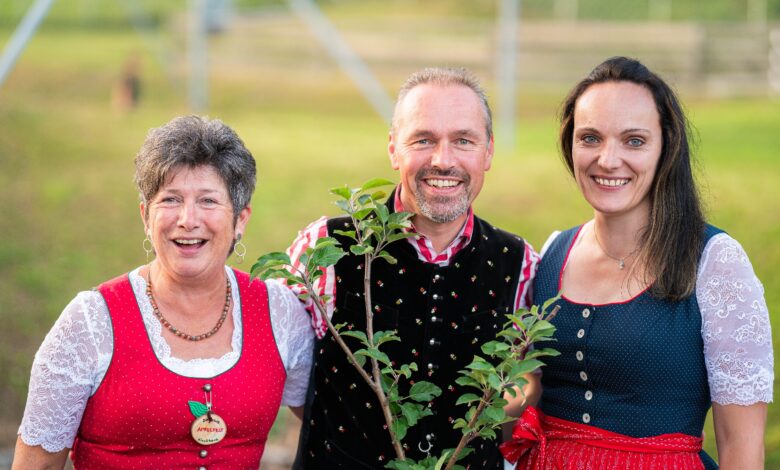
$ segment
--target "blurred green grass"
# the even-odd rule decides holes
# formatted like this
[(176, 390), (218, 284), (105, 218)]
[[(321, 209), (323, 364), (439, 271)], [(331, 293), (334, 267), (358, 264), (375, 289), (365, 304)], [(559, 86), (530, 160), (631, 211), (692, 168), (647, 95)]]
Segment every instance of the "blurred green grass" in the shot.
[[(65, 28), (61, 25), (39, 31), (0, 93), (0, 264), (0, 419), (14, 423), (21, 415), (33, 354), (66, 303), (78, 292), (145, 262), (137, 196), (132, 184), (132, 160), (148, 129), (188, 111), (184, 88), (174, 87), (132, 30)], [(259, 73), (220, 68), (210, 70), (211, 116), (221, 118), (239, 132), (258, 161), (259, 182), (246, 239), (250, 259), (267, 251), (284, 249), (301, 227), (322, 214), (336, 214), (326, 189), (346, 183), (356, 185), (371, 177), (395, 178), (386, 156), (387, 128), (334, 65), (286, 72), (276, 67)], [(777, 209), (780, 137), (780, 106), (769, 98), (710, 100), (684, 95), (690, 117), (699, 134), (698, 173), (710, 221), (729, 232), (744, 245), (766, 290), (776, 352), (780, 341), (780, 213)], [(557, 158), (555, 113), (565, 91), (554, 92), (521, 89), (518, 102), (517, 150), (502, 147), (502, 135), (497, 136), (498, 151), (475, 209), (494, 224), (523, 235), (538, 249), (551, 231), (584, 222), (591, 214)], [(143, 86), (140, 107), (128, 114), (111, 108), (111, 94), (126, 56), (141, 53)], [(780, 407), (771, 405), (767, 433), (767, 468), (780, 467)], [(0, 42), (10, 36), (10, 27), (0, 25)], [(708, 428), (707, 449), (714, 451), (714, 433)], [(396, 78), (378, 77), (386, 83)]]

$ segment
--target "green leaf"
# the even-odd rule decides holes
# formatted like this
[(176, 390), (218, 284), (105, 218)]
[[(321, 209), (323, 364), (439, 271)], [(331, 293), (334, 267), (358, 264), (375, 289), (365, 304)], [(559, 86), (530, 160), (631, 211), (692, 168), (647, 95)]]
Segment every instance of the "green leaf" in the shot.
[(364, 209), (357, 210), (353, 215), (353, 217), (357, 220), (361, 221), (368, 215), (373, 212), (373, 208), (362, 208)]
[(383, 250), (377, 256), (386, 260), (389, 264), (394, 265), (397, 263), (397, 259), (390, 255), (390, 254)]
[(373, 338), (375, 346), (379, 346), (387, 342), (394, 341), (401, 341), (400, 337), (398, 336), (396, 330), (390, 330), (386, 331), (379, 331), (375, 332)]
[(328, 236), (329, 237), (322, 237), (317, 239), (314, 246), (315, 250), (319, 248), (330, 246), (339, 246), (340, 242), (336, 239)]
[(402, 419), (400, 418), (395, 420), (392, 424), (396, 437), (397, 441), (402, 441), (406, 435), (409, 425)]
[(484, 359), (478, 356), (474, 356), (473, 360), (470, 364), (466, 366), (469, 369), (477, 371), (483, 371), (488, 372), (493, 370), (493, 366), (488, 362)]
[(409, 389), (409, 395), (410, 399), (420, 402), (428, 401), (441, 394), (441, 390), (438, 386), (426, 381), (418, 381)]
[(347, 336), (356, 338), (361, 341), (362, 344), (368, 346), (368, 341), (365, 333), (361, 331), (357, 330), (347, 330), (340, 332), (341, 336)]
[(346, 185), (342, 187), (338, 187), (329, 189), (330, 193), (341, 197), (348, 200), (351, 197), (352, 193)]
[(434, 470), (442, 470), (445, 466), (454, 450), (452, 449), (448, 449), (450, 450), (445, 451), (437, 461), (434, 467)]
[(350, 250), (353, 254), (358, 255), (364, 255), (364, 254), (373, 252), (373, 247), (369, 245), (359, 245), (358, 244), (350, 246)]
[(502, 407), (486, 407), (483, 412), (486, 417), (490, 420), (495, 422), (503, 420), (506, 416), (505, 412)]
[(460, 429), (465, 428), (468, 424), (466, 420), (462, 418), (459, 418), (454, 421), (453, 425), (453, 429)]
[(380, 191), (373, 192), (371, 195), (371, 199), (376, 202), (380, 201), (380, 200), (385, 198), (387, 195), (385, 191), (380, 190)]
[[(398, 240), (414, 237), (416, 233), (410, 232), (396, 232), (398, 233), (393, 233), (389, 235), (388, 234), (387, 240), (389, 244)], [(390, 228), (394, 228), (389, 226), (388, 226)]]
[(384, 224), (388, 221), (389, 213), (389, 209), (384, 205), (377, 205), (374, 209), (375, 215), (376, 213), (378, 220)]
[(497, 352), (506, 350), (511, 349), (510, 345), (504, 342), (494, 341), (490, 341), (485, 343), (481, 346), (482, 353), (493, 356)]
[(208, 408), (205, 404), (195, 401), (188, 401), (189, 408), (192, 414), (197, 418), (204, 415), (208, 412)]
[(261, 271), (274, 267), (287, 266), (291, 265), (291, 261), (288, 255), (282, 252), (272, 252), (259, 257), (252, 267), (251, 270), (251, 274), (252, 278), (257, 277)]
[(496, 438), (496, 434), (494, 430), (488, 427), (485, 427), (479, 431), (479, 436), (484, 439), (490, 440), (494, 440)]
[(559, 356), (560, 352), (554, 349), (550, 348), (542, 348), (540, 349), (535, 349), (531, 350), (526, 353), (525, 359), (534, 359), (532, 358), (547, 356), (552, 357)]
[(416, 470), (412, 464), (411, 464), (409, 459), (403, 461), (398, 459), (394, 459), (386, 464), (385, 468), (389, 469), (400, 470)]
[(549, 299), (544, 302), (542, 306), (542, 310), (543, 312), (547, 312), (552, 305), (561, 298), (562, 294), (560, 291), (556, 296)]
[(345, 200), (337, 200), (339, 201), (335, 201), (335, 205), (340, 208), (343, 212), (349, 214), (351, 213), (349, 201)]
[(365, 206), (370, 203), (372, 202), (371, 196), (367, 194), (362, 194), (364, 195), (360, 195), (357, 199), (357, 202), (359, 206)]
[(508, 388), (507, 387), (507, 392), (509, 392), (513, 397), (516, 395), (511, 392), (515, 392), (516, 388), (522, 390), (522, 386), (523, 387), (529, 383), (529, 381), (522, 377), (515, 377), (515, 378), (512, 382), (512, 386)]
[(533, 371), (544, 365), (542, 362), (535, 359), (526, 359), (518, 363), (517, 368), (513, 368), (512, 373), (515, 376), (520, 375), (524, 375)]
[(356, 232), (353, 230), (346, 231), (342, 230), (334, 230), (333, 233), (339, 235), (347, 237), (353, 240), (356, 240)]
[(385, 365), (391, 365), (391, 362), (388, 356), (384, 353), (376, 349), (363, 349), (355, 352), (354, 355), (357, 356), (366, 356), (377, 360)]
[(355, 358), (355, 360), (358, 366), (362, 368), (365, 366), (366, 362), (366, 358), (363, 356), (359, 355), (355, 355), (353, 354)]
[(374, 178), (366, 182), (360, 187), (360, 191), (364, 191), (378, 187), (386, 186), (390, 185), (394, 185), (395, 183), (389, 180), (381, 178)]
[[(459, 376), (455, 381), (456, 383), (463, 386), (470, 386), (478, 388), (482, 388), (478, 381), (469, 376)], [(467, 371), (460, 371), (462, 372), (466, 372), (467, 374)]]
[(270, 268), (260, 273), (257, 277), (263, 280), (272, 279), (284, 279), (288, 281), (288, 284), (305, 284), (304, 280), (301, 277), (291, 273), (283, 268)]
[(317, 247), (312, 254), (307, 264), (307, 271), (312, 272), (321, 267), (325, 268), (336, 264), (342, 257), (346, 255), (345, 251), (339, 247), (338, 247), (327, 244), (321, 247)]
[(409, 426), (415, 426), (417, 422), (420, 417), (423, 407), (421, 405), (413, 403), (403, 403), (400, 405), (401, 411), (407, 422)]
[(503, 386), (502, 381), (498, 374), (494, 373), (489, 373), (487, 379), (488, 384), (493, 390), (497, 391), (501, 391)]
[(549, 322), (545, 320), (539, 320), (532, 326), (528, 333), (529, 337), (534, 339), (544, 337), (552, 336), (556, 329), (556, 327)]
[(468, 393), (461, 395), (456, 402), (456, 405), (458, 405), (466, 403), (471, 403), (471, 402), (480, 400), (480, 397), (475, 394), (471, 393)]

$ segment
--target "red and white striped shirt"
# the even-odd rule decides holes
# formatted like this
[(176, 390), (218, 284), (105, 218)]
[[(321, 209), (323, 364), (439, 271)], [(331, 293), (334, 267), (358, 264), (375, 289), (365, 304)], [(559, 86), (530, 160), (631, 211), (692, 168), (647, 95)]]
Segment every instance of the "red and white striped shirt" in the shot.
[[(470, 243), (474, 226), (474, 216), (473, 209), (469, 207), (466, 220), (458, 234), (446, 248), (438, 254), (435, 250), (432, 241), (423, 234), (416, 231), (413, 225), (410, 230), (416, 235), (405, 240), (414, 247), (420, 261), (445, 266), (449, 265), (450, 260), (464, 247)], [(318, 239), (329, 236), (327, 226), (328, 216), (322, 216), (302, 230), (286, 252), (291, 258), (293, 270), (301, 269), (300, 256), (310, 247), (314, 247)], [(536, 273), (540, 257), (527, 241), (526, 243), (514, 304), (514, 309), (531, 306), (531, 284)], [(336, 300), (335, 270), (334, 266), (329, 266), (315, 284), (318, 295), (327, 296), (326, 311), (328, 318), (332, 318)], [(312, 316), (312, 326), (317, 336), (321, 338), (327, 333), (327, 323), (309, 298), (305, 303)], [(394, 207), (396, 213), (404, 210), (400, 197), (401, 185), (395, 190)], [(289, 286), (295, 294), (305, 293), (305, 287), (299, 284)]]

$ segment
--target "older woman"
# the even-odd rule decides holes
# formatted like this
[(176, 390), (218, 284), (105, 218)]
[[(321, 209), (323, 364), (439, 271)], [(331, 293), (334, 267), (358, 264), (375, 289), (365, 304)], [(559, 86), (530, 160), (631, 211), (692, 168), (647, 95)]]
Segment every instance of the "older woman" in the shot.
[(281, 403), (295, 410), (304, 403), (311, 361), (312, 331), (299, 301), (282, 285), (250, 280), (247, 274), (224, 266), (229, 255), (243, 256), (245, 249), (241, 240), (251, 213), (250, 200), (255, 184), (255, 161), (235, 132), (220, 121), (191, 116), (178, 118), (150, 132), (136, 159), (136, 183), (141, 195), (140, 211), (146, 234), (144, 249), (155, 254), (152, 262), (88, 291), (82, 292), (66, 307), (36, 355), (24, 417), (20, 428), (13, 469), (63, 468), (69, 447), (75, 468), (258, 468), (266, 439)]
[(684, 468), (718, 468), (701, 449), (703, 422), (712, 404), (718, 458), (722, 468), (763, 469), (763, 440), (768, 402), (772, 401), (773, 361), (769, 319), (762, 288), (741, 245), (726, 233), (704, 222), (692, 173), (686, 120), (676, 96), (666, 83), (636, 60), (617, 57), (600, 64), (572, 90), (563, 106), (560, 142), (565, 162), (594, 213), (594, 219), (566, 231), (554, 233), (546, 243), (534, 290), (534, 299), (547, 299), (561, 292), (560, 310), (555, 319), (558, 357), (548, 359), (542, 378), (543, 391), (539, 409), (527, 408), (514, 430), (515, 442), (507, 447), (518, 468)]

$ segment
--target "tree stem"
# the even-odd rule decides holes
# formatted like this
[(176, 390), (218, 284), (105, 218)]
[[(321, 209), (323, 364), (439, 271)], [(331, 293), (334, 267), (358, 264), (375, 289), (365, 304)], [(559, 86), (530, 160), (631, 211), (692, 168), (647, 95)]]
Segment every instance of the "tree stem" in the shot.
[[(468, 433), (463, 435), (448, 462), (444, 470), (451, 470), (457, 462), (458, 457), (465, 447), (476, 437), (476, 433), (473, 430)], [(489, 389), (486, 389), (474, 414), (467, 425), (467, 428), (472, 429), (479, 417), (482, 413), (495, 392)]]

